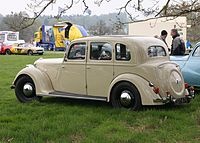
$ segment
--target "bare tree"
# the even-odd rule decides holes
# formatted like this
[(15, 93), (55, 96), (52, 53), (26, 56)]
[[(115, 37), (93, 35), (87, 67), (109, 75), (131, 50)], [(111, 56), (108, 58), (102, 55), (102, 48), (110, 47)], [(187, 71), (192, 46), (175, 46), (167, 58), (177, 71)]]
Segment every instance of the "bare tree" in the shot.
[[(193, 12), (200, 12), (200, 1), (198, 0), (167, 0), (163, 1), (155, 0), (124, 0), (124, 4), (120, 7), (118, 9), (118, 13), (120, 16), (121, 12), (125, 12), (128, 16), (129, 17), (131, 22), (132, 22), (136, 21), (138, 16), (140, 15), (144, 15), (145, 19), (144, 20), (149, 18), (158, 17), (171, 16), (176, 17), (188, 14)], [(30, 23), (25, 26), (21, 28), (26, 28), (34, 23), (37, 18), (50, 6), (56, 3), (57, 3), (58, 0), (31, 0), (31, 3), (28, 4), (27, 10), (33, 13), (34, 15), (33, 17), (25, 16), (23, 18), (23, 22), (28, 23)], [(54, 17), (58, 19), (76, 4), (81, 3), (85, 6), (84, 7), (83, 13), (84, 13), (88, 12), (89, 8), (87, 4), (87, 0), (64, 0), (62, 6), (59, 7), (58, 14)], [(108, 3), (113, 0), (94, 0), (94, 4), (101, 6), (103, 2), (104, 3)], [(151, 3), (147, 5), (146, 3)]]
[(98, 35), (110, 35), (111, 33), (112, 32), (110, 27), (106, 25), (106, 23), (102, 20), (99, 21), (95, 24), (97, 25), (94, 25), (90, 27), (89, 27), (88, 31), (89, 29), (90, 34), (95, 36)]
[[(8, 15), (4, 16), (1, 22), (0, 27), (1, 30), (18, 31), (20, 32), (20, 38), (25, 40), (26, 41), (30, 41), (33, 37), (33, 32), (37, 31), (38, 28), (40, 24), (39, 22), (35, 22), (35, 23), (30, 25), (29, 21), (24, 21), (24, 17), (26, 14), (26, 16), (28, 15), (24, 12), (19, 12), (21, 13), (12, 13)], [(24, 27), (27, 27), (25, 30)]]

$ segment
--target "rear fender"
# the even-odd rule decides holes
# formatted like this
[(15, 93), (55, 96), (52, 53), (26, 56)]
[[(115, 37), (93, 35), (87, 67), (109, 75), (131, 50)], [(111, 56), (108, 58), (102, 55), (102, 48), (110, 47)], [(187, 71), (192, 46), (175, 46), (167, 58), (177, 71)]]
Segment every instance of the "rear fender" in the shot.
[(149, 86), (149, 81), (148, 81), (145, 79), (137, 75), (131, 74), (123, 74), (118, 76), (112, 81), (112, 82), (109, 89), (108, 98), (107, 98), (109, 103), (110, 99), (110, 96), (112, 92), (113, 88), (114, 90), (115, 85), (119, 84), (121, 82), (128, 82), (134, 85), (138, 90), (139, 91), (142, 103), (142, 105), (161, 105), (164, 103), (158, 103), (154, 102), (154, 100), (159, 99), (161, 99), (161, 97), (157, 94), (154, 93), (152, 89), (153, 88)]
[(38, 69), (34, 66), (32, 65), (28, 65), (28, 66), (20, 71), (15, 78), (13, 82), (13, 85), (15, 85), (18, 79), (23, 76), (29, 76), (33, 81), (35, 85), (36, 89), (36, 94), (46, 94), (50, 92), (54, 91), (53, 88), (51, 81), (46, 73), (43, 72)]

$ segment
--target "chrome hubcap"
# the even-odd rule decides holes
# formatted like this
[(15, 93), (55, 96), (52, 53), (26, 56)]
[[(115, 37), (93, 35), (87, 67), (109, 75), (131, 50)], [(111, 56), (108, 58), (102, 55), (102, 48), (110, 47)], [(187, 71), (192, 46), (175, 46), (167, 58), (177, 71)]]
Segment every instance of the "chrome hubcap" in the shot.
[(126, 107), (131, 105), (132, 99), (131, 92), (126, 90), (122, 92), (120, 96), (120, 101), (122, 105)]
[(33, 95), (33, 89), (34, 91), (32, 84), (30, 83), (26, 83), (23, 88), (23, 92), (25, 95), (25, 96), (29, 97)]

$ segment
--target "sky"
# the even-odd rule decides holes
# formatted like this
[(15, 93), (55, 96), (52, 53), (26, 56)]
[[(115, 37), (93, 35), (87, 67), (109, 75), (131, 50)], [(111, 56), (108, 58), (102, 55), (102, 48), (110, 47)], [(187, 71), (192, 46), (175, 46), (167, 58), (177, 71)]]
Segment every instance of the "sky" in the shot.
[[(91, 11), (92, 11), (92, 15), (97, 15), (110, 13), (114, 12), (118, 12), (116, 9), (120, 7), (120, 5), (125, 1), (123, 0), (111, 0), (109, 3), (105, 2), (99, 8), (98, 6), (94, 4), (94, 0), (86, 0), (87, 4), (88, 4)], [(12, 12), (17, 12), (24, 11), (28, 12), (26, 9), (28, 4), (32, 1), (30, 0), (0, 0), (1, 5), (0, 12), (3, 15), (9, 14)], [(48, 7), (48, 9), (43, 13), (46, 15), (56, 15), (58, 12), (58, 7), (61, 7), (65, 5), (63, 4), (70, 4), (70, 0), (57, 0), (57, 4), (52, 5)], [(84, 6), (81, 2), (80, 3), (75, 5), (66, 13), (67, 15), (76, 14), (83, 14)], [(1, 7), (3, 6), (4, 8)], [(74, 0), (76, 1), (78, 0)], [(31, 14), (30, 12), (29, 14)]]
[[(100, 7), (98, 7), (95, 3), (94, 5), (94, 1), (99, 1), (97, 0), (86, 0), (87, 5), (88, 5), (92, 15), (108, 14), (109, 13), (118, 12), (120, 7), (121, 7), (129, 0), (110, 0), (110, 2), (106, 2), (106, 0), (104, 0), (105, 2), (104, 1)], [(31, 1), (34, 1), (32, 0), (0, 0), (1, 5), (0, 12), (4, 16), (11, 13), (12, 12), (16, 12), (25, 11), (31, 16), (33, 16), (33, 13), (30, 13), (27, 9), (27, 4), (30, 4)], [(61, 8), (65, 6), (65, 4), (70, 5), (71, 0), (55, 0), (57, 1), (56, 4), (51, 5), (47, 8), (43, 14), (44, 15), (53, 15), (53, 16), (57, 15), (59, 7), (61, 7)], [(84, 8), (84, 6), (82, 2), (81, 1), (83, 0), (74, 0), (75, 2), (80, 1), (79, 3), (74, 5), (71, 9), (66, 12), (65, 15), (82, 14), (83, 14)], [(152, 5), (152, 1), (150, 0), (144, 0), (144, 6), (148, 6)], [(160, 4), (161, 5), (166, 2), (166, 0), (163, 0), (159, 1)], [(41, 0), (37, 0), (39, 1)], [(45, 0), (47, 1), (49, 0)], [(130, 8), (129, 6), (128, 8)]]

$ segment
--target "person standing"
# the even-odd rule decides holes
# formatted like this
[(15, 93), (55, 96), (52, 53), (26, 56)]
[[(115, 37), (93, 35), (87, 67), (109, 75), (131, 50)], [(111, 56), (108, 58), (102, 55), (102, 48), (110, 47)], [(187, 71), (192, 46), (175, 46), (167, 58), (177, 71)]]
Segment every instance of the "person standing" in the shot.
[(187, 49), (191, 49), (192, 47), (191, 43), (188, 39), (186, 42), (186, 47)]
[(163, 41), (166, 45), (168, 48), (168, 45), (166, 41), (167, 36), (168, 34), (166, 30), (162, 30), (161, 33), (161, 35), (159, 39)]
[(171, 35), (173, 39), (172, 41), (171, 54), (172, 55), (184, 55), (185, 53), (185, 44), (183, 40), (184, 39), (181, 39), (179, 34), (177, 30), (178, 29), (172, 29), (171, 31)]

